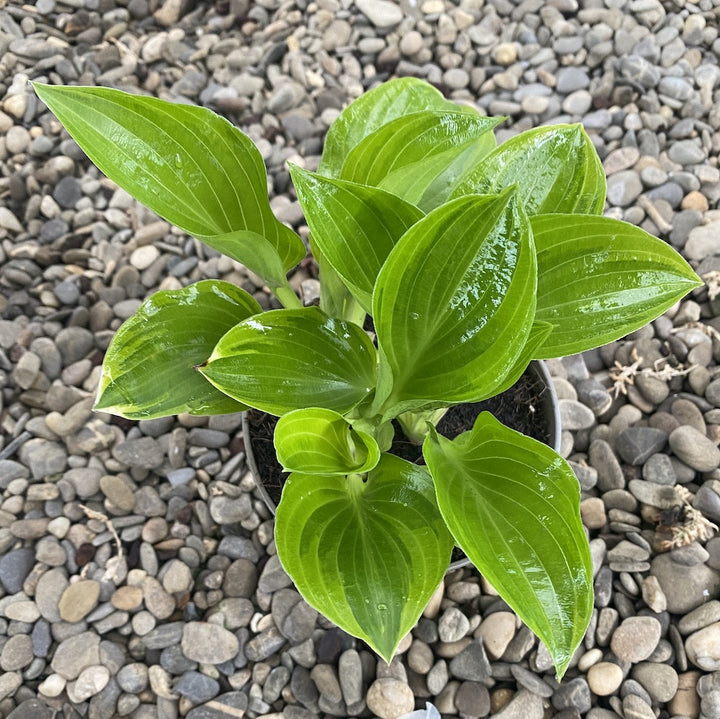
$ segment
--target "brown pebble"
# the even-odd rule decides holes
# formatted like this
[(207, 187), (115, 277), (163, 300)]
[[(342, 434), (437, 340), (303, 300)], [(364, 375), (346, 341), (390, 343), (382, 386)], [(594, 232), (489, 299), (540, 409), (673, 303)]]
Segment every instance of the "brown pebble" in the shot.
[(688, 671), (678, 675), (678, 688), (675, 695), (668, 704), (668, 710), (672, 716), (678, 715), (690, 717), (694, 719), (698, 717), (700, 712), (700, 699), (695, 688), (700, 677), (700, 672), (694, 671)]
[(91, 580), (82, 580), (69, 585), (60, 597), (58, 606), (61, 619), (70, 623), (78, 622), (93, 610), (97, 604), (100, 591), (100, 585), (97, 581)]
[(514, 696), (514, 692), (510, 689), (506, 688), (501, 688), (492, 692), (490, 698), (491, 710), (491, 714), (494, 714), (498, 712), (508, 704)]
[(681, 203), (681, 208), (684, 210), (697, 210), (705, 213), (709, 208), (708, 200), (700, 191), (690, 191), (683, 199)]
[(125, 611), (131, 611), (137, 608), (142, 604), (143, 596), (142, 588), (138, 586), (121, 586), (113, 594), (110, 601), (115, 608)]
[(607, 519), (606, 517), (605, 506), (602, 499), (598, 497), (591, 497), (582, 501), (580, 505), (580, 510), (583, 523), (589, 529), (598, 529), (605, 526)]

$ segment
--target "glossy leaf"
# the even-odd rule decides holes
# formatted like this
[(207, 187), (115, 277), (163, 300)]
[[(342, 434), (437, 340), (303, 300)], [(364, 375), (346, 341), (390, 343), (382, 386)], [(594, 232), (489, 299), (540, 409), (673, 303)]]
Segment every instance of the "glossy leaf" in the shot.
[(455, 148), (438, 155), (434, 155), (393, 172), (380, 183), (380, 187), (389, 189), (402, 188), (402, 196), (409, 202), (416, 205), (425, 213), (435, 209), (448, 200), (452, 193), (470, 169), (477, 164), (497, 146), (493, 132), (486, 132), (458, 154)]
[(391, 121), (366, 137), (349, 152), (341, 171), (342, 179), (373, 186), (380, 186), (412, 202), (419, 200), (454, 159), (492, 130), (501, 120), (461, 111), (456, 106), (455, 110), (415, 112)]
[[(366, 137), (388, 122), (411, 113), (426, 110), (459, 110), (459, 106), (445, 99), (440, 92), (427, 82), (413, 77), (405, 77), (391, 80), (381, 84), (362, 95), (345, 108), (332, 124), (327, 133), (318, 172), (323, 175), (338, 178), (347, 154)], [(473, 108), (467, 108), (468, 112), (477, 113)]]
[(243, 403), (275, 415), (309, 407), (319, 407), (343, 413), (351, 409), (370, 393), (375, 383), (375, 350), (366, 333), (356, 325), (329, 317), (317, 307), (295, 310), (273, 310), (253, 316), (235, 326), (220, 339), (208, 361), (198, 369), (220, 390)]
[(606, 184), (604, 170), (592, 143), (580, 124), (545, 126), (526, 131), (504, 142), (476, 166), (462, 181), (450, 197), (474, 193), (498, 193), (510, 186), (517, 185), (521, 204), (528, 215), (551, 213), (574, 213), (601, 214), (604, 207)]
[(139, 201), (181, 229), (244, 264), (253, 262), (239, 242), (235, 248), (227, 234), (246, 232), (263, 237), (276, 251), (281, 264), (287, 271), (305, 256), (305, 248), (299, 237), (274, 217), (268, 201), (266, 172), (261, 155), (250, 139), (225, 119), (203, 107), (172, 103), (147, 96), (133, 95), (109, 88), (43, 85), (35, 83), (34, 87), (38, 95), (101, 171)]
[(363, 327), (366, 313), (344, 283), (344, 281), (328, 261), (314, 241), (313, 235), (309, 234), (308, 241), (312, 250), (312, 254), (318, 266), (319, 278), (321, 289), (319, 307), (328, 315), (351, 322)]
[(239, 261), (247, 268), (256, 274), (273, 290), (287, 285), (286, 270), (276, 249), (269, 241), (257, 233), (246, 231), (238, 231), (214, 236), (210, 241), (205, 237), (205, 242), (219, 252)]
[(376, 442), (369, 434), (355, 429), (339, 414), (330, 410), (318, 408), (310, 408), (289, 412), (279, 419), (275, 429), (274, 442), (278, 459), (285, 472), (299, 472), (304, 474), (331, 475), (368, 472), (376, 466), (380, 458), (380, 451)]
[(588, 544), (579, 514), (580, 491), (577, 479), (565, 460), (545, 445), (506, 427), (487, 412), (481, 414), (472, 430), (451, 441), (431, 430), (423, 446), (423, 454), (434, 479), (440, 510), (458, 545), (511, 608), (543, 641), (551, 654), (559, 677), (563, 675), (588, 625), (593, 604), (592, 569)]
[(495, 394), (499, 394), (509, 389), (518, 381), (525, 371), (553, 330), (553, 325), (547, 322), (539, 321), (535, 320), (533, 323), (526, 343), (512, 368), (503, 381), (495, 391)]
[(251, 295), (229, 283), (216, 280), (203, 280), (183, 289), (159, 291), (146, 300), (132, 317), (125, 321), (114, 335), (106, 354), (95, 408), (132, 419), (147, 419), (187, 412), (192, 414), (207, 415), (240, 411), (247, 408), (213, 386), (193, 368), (208, 357), (216, 343), (229, 329), (242, 320), (260, 311), (260, 307)]
[(389, 663), (400, 641), (413, 627), (442, 578), (450, 559), (453, 543), (437, 509), (432, 482), (426, 470), (386, 453), (364, 482), (359, 474), (348, 477), (292, 474), (286, 483), (276, 516), (275, 540), (279, 559), (305, 600), (345, 631), (365, 641)]
[(376, 278), (388, 255), (400, 237), (424, 215), (420, 210), (396, 196), (377, 188), (329, 178), (291, 166), (291, 175), (312, 234), (314, 245), (318, 247), (326, 259), (341, 276), (366, 311), (371, 311), (371, 298)]
[[(378, 277), (373, 302), (375, 326), (381, 353), (378, 402), (382, 401), (385, 416), (409, 410), (482, 399), (492, 395), (515, 364), (525, 344), (534, 318), (536, 275), (535, 255), (528, 223), (513, 191), (508, 191), (499, 196), (464, 197), (438, 208), (408, 230), (391, 252)], [(382, 396), (391, 386), (391, 397)]]
[(558, 215), (543, 215), (531, 218), (538, 259), (538, 292), (537, 319), (553, 324), (555, 329), (535, 354), (535, 358), (551, 358), (581, 352), (617, 339), (645, 325), (656, 318), (694, 288), (702, 285), (701, 281), (682, 257), (669, 245), (639, 228), (618, 220), (596, 216)]

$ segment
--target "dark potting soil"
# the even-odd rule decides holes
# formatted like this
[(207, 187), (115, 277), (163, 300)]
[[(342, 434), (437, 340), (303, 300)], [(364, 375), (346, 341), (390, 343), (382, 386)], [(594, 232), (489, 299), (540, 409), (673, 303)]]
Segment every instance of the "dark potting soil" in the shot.
[[(548, 434), (549, 419), (542, 396), (546, 390), (543, 380), (533, 371), (528, 370), (513, 387), (499, 395), (477, 403), (468, 403), (451, 407), (437, 426), (439, 433), (452, 440), (463, 432), (471, 429), (481, 411), (489, 411), (505, 425), (547, 444), (551, 444), (552, 439)], [(278, 418), (257, 410), (250, 410), (247, 415), (251, 438), (252, 449), (257, 467), (266, 490), (276, 506), (280, 500), (282, 489), (287, 473), (283, 472), (275, 454), (273, 435)], [(395, 436), (390, 452), (416, 464), (424, 464), (421, 446), (409, 441), (398, 424), (395, 422)]]

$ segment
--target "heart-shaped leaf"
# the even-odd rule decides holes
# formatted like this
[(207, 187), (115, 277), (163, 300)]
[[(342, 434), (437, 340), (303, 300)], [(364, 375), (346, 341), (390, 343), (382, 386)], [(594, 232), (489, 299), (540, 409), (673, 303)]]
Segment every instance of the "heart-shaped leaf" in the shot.
[(199, 369), (221, 391), (245, 404), (275, 415), (309, 407), (320, 407), (342, 413), (349, 411), (370, 393), (375, 383), (376, 351), (366, 333), (356, 325), (329, 317), (316, 306), (295, 310), (273, 310), (253, 316), (235, 326), (220, 339), (210, 357)]
[(215, 388), (193, 368), (206, 359), (219, 339), (232, 327), (242, 320), (262, 310), (251, 295), (229, 283), (216, 280), (203, 280), (183, 289), (159, 291), (144, 302), (134, 315), (124, 322), (113, 337), (106, 354), (95, 408), (132, 419), (146, 419), (188, 412), (192, 414), (209, 415), (240, 411), (247, 408)]
[(215, 248), (214, 238), (220, 236), (221, 247), (215, 247), (244, 264), (253, 263), (241, 243), (234, 248), (225, 235), (242, 231), (259, 234), (275, 249), (280, 263), (286, 271), (306, 256), (302, 240), (274, 217), (268, 201), (266, 171), (261, 155), (250, 139), (225, 119), (202, 107), (175, 103), (100, 87), (53, 86), (34, 83), (36, 92), (98, 168), (132, 196), (181, 229)]
[[(377, 279), (373, 302), (376, 331), (381, 352), (377, 400), (385, 416), (415, 409), (483, 399), (494, 394), (516, 362), (526, 342), (534, 317), (536, 277), (536, 262), (529, 225), (513, 190), (498, 196), (468, 196), (443, 205), (412, 226), (392, 250)], [(391, 397), (383, 396), (390, 389)]]
[(501, 120), (463, 111), (456, 107), (453, 111), (431, 111), (416, 112), (394, 119), (366, 137), (349, 152), (341, 171), (342, 179), (373, 186), (380, 186), (412, 202), (418, 201), (450, 164), (468, 148), (490, 132)]
[[(365, 93), (351, 103), (335, 120), (327, 133), (318, 172), (323, 175), (338, 178), (347, 154), (366, 137), (388, 122), (411, 113), (426, 110), (458, 110), (459, 106), (445, 99), (440, 92), (427, 82), (413, 77), (403, 77), (394, 79), (381, 84)], [(468, 112), (477, 113), (473, 108), (467, 108)]]
[(554, 661), (558, 675), (562, 677), (588, 625), (593, 605), (592, 570), (589, 548), (579, 513), (580, 490), (577, 479), (565, 460), (545, 445), (506, 427), (485, 411), (479, 416), (472, 430), (451, 441), (431, 430), (423, 445), (423, 454), (434, 479), (440, 510), (457, 544), (507, 603), (546, 645)]
[(377, 188), (329, 178), (291, 166), (291, 175), (312, 234), (314, 244), (342, 278), (366, 311), (371, 311), (371, 298), (376, 278), (390, 251), (404, 232), (424, 215), (420, 210), (396, 196)]
[(537, 319), (551, 323), (556, 327), (535, 354), (536, 358), (557, 357), (581, 352), (617, 339), (645, 325), (656, 318), (702, 282), (683, 258), (669, 245), (639, 228), (622, 221), (600, 216), (556, 215), (540, 215), (531, 219), (538, 261)]
[(330, 410), (318, 408), (308, 408), (290, 412), (280, 417), (275, 428), (274, 441), (278, 460), (286, 472), (321, 475), (332, 475), (368, 472), (376, 466), (380, 458), (380, 451), (376, 442), (369, 434), (355, 429), (339, 414)]
[(432, 482), (426, 470), (386, 453), (365, 481), (358, 474), (347, 477), (292, 474), (286, 483), (276, 516), (275, 540), (279, 559), (305, 600), (347, 632), (365, 641), (389, 663), (400, 641), (413, 627), (442, 578), (450, 559), (453, 543), (438, 511)]
[(601, 214), (604, 207), (606, 184), (604, 170), (593, 145), (581, 125), (545, 126), (526, 131), (504, 142), (470, 171), (450, 197), (455, 197), (475, 193), (497, 193), (513, 185), (517, 186), (521, 204), (528, 215), (551, 213), (576, 213)]

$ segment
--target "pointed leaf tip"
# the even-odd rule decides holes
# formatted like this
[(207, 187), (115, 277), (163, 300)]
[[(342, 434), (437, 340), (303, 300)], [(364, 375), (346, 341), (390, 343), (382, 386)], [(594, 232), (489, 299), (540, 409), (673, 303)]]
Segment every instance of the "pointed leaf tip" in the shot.
[(593, 603), (592, 567), (588, 544), (579, 513), (580, 492), (577, 479), (568, 464), (549, 447), (504, 426), (487, 412), (479, 416), (473, 429), (452, 441), (432, 432), (425, 440), (423, 453), (434, 479), (440, 510), (458, 545), (508, 604), (548, 648), (560, 677), (564, 674), (589, 622)]

